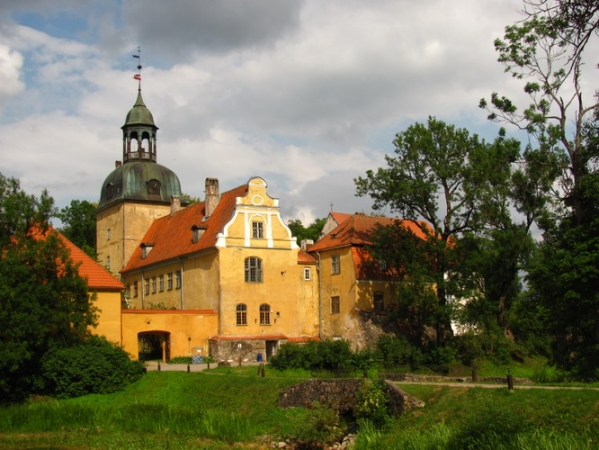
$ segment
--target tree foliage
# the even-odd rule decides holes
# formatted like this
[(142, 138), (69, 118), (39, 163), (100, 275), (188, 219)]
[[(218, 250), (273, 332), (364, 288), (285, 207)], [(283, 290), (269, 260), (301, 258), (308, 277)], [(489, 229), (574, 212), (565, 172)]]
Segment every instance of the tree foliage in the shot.
[(0, 349), (0, 398), (6, 401), (20, 400), (36, 389), (41, 387), (40, 360), (47, 351), (79, 341), (87, 335), (88, 326), (94, 323), (94, 310), (89, 301), (86, 281), (80, 277), (77, 270), (61, 240), (49, 226), (49, 220), (54, 210), (52, 198), (44, 191), (39, 198), (27, 194), (22, 191), (18, 180), (0, 175), (0, 341), (2, 345)]
[[(408, 306), (404, 300), (411, 299), (411, 309), (405, 311), (407, 320), (423, 319), (413, 325), (422, 331), (434, 320), (437, 343), (442, 343), (450, 334), (450, 321), (449, 300), (457, 284), (448, 274), (455, 273), (455, 238), (467, 232), (480, 231), (489, 221), (504, 222), (509, 215), (506, 201), (498, 202), (497, 197), (506, 198), (512, 165), (519, 155), (519, 143), (500, 134), (493, 143), (488, 143), (464, 129), (459, 129), (430, 117), (426, 124), (416, 123), (397, 135), (394, 142), (396, 157), (386, 156), (387, 167), (367, 172), (366, 177), (356, 179), (357, 195), (368, 195), (374, 199), (374, 210), (388, 206), (403, 218), (416, 221), (424, 219), (431, 227), (420, 227), (427, 236), (426, 243), (400, 236), (407, 231), (389, 229), (375, 236), (375, 247), (379, 249), (378, 258), (387, 261), (396, 258), (395, 269), (408, 271), (409, 282), (402, 286), (403, 299), (400, 303), (401, 307)], [(431, 285), (436, 293), (437, 303), (433, 311), (430, 301)], [(405, 248), (393, 249), (402, 244)]]
[(599, 107), (595, 93), (586, 91), (583, 79), (587, 45), (598, 36), (599, 24), (599, 5), (594, 0), (524, 0), (526, 18), (522, 21), (506, 27), (504, 38), (495, 40), (495, 47), (499, 54), (498, 60), (512, 76), (524, 82), (523, 89), (531, 101), (525, 109), (519, 109), (513, 101), (496, 93), (491, 94), (490, 102), (482, 98), (480, 107), (488, 110), (490, 119), (510, 123), (526, 131), (537, 140), (540, 151), (554, 154), (561, 170), (559, 181), (554, 190), (556, 197), (569, 200), (565, 205), (571, 207), (579, 224), (584, 213), (580, 197), (580, 184), (590, 165), (597, 165), (599, 155), (584, 145), (587, 129), (585, 125)]
[(63, 235), (93, 258), (97, 257), (96, 250), (96, 220), (95, 216), (96, 212), (97, 204), (86, 201), (72, 200), (70, 205), (61, 209), (57, 216), (62, 222), (62, 226), (60, 230)]
[(325, 218), (315, 219), (315, 221), (306, 228), (299, 219), (291, 220), (288, 221), (287, 226), (291, 229), (292, 235), (296, 237), (299, 246), (303, 240), (311, 240), (315, 242), (319, 239), (326, 220)]

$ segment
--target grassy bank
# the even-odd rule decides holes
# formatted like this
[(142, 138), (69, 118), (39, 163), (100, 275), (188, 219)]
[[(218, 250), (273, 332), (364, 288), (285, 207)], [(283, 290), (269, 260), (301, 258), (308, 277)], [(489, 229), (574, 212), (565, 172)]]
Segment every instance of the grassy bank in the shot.
[[(172, 372), (152, 372), (122, 392), (106, 395), (93, 395), (70, 400), (36, 399), (25, 404), (0, 409), (0, 448), (24, 449), (183, 449), (267, 448), (272, 440), (295, 437), (315, 437), (327, 427), (322, 423), (330, 418), (321, 410), (278, 410), (276, 403), (279, 389), (301, 381), (290, 377), (257, 377), (255, 368), (237, 369), (218, 369), (219, 374)], [(595, 429), (599, 431), (599, 392), (588, 390), (517, 390), (511, 393), (506, 389), (460, 388), (409, 385), (404, 389), (426, 402), (427, 407), (391, 421), (382, 431), (367, 427), (361, 430), (358, 445), (359, 449), (415, 449), (502, 448), (561, 449), (596, 448), (599, 443)]]

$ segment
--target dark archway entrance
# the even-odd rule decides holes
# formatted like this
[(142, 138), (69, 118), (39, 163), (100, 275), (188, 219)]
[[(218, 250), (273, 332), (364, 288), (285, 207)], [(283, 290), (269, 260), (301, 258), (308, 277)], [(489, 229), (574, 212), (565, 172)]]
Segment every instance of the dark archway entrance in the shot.
[(170, 333), (161, 331), (151, 331), (149, 332), (144, 332), (138, 333), (138, 357), (140, 361), (159, 360), (166, 362), (170, 362)]

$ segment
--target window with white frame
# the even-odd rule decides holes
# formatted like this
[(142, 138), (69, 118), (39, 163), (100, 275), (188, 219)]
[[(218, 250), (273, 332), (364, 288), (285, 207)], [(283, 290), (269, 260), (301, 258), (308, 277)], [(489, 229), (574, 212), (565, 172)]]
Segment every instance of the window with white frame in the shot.
[(264, 226), (263, 222), (257, 221), (253, 221), (252, 224), (252, 234), (253, 238), (262, 239), (264, 238)]
[(309, 268), (304, 268), (304, 280), (309, 281), (311, 280), (311, 269)]
[(144, 291), (145, 295), (149, 295), (150, 291), (150, 280), (148, 279), (146, 279), (144, 285)]
[(262, 259), (255, 257), (249, 257), (245, 259), (245, 282), (262, 282), (263, 278), (262, 265)]
[(331, 314), (340, 314), (340, 297), (338, 296), (332, 296), (331, 299)]
[(110, 271), (111, 267), (111, 260), (110, 256), (107, 256), (106, 261), (106, 269)]
[(332, 255), (331, 260), (331, 273), (334, 274), (340, 274), (340, 256), (338, 255)]
[(133, 295), (134, 297), (138, 297), (138, 283), (136, 280), (133, 284)]
[(247, 325), (247, 305), (245, 304), (237, 304), (236, 309), (236, 325)]
[(164, 285), (165, 287), (164, 279), (164, 275), (160, 275), (159, 278), (159, 291), (162, 292), (164, 291)]
[(157, 279), (156, 277), (152, 277), (151, 284), (152, 282), (152, 294), (156, 294), (157, 288)]
[(260, 325), (270, 325), (270, 305), (266, 304), (262, 304), (261, 306), (260, 304)]
[(173, 275), (172, 273), (168, 273), (167, 276), (167, 290), (172, 290), (173, 288)]
[(175, 276), (175, 285), (176, 289), (180, 289), (182, 286), (182, 278), (181, 271), (176, 271)]

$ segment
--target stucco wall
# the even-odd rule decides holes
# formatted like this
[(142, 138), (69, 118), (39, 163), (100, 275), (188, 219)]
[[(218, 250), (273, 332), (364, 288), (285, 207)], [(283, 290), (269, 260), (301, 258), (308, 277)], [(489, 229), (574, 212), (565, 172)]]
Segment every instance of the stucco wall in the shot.
[(138, 358), (138, 334), (145, 332), (170, 332), (170, 357), (190, 356), (190, 349), (201, 348), (203, 355), (207, 354), (209, 346), (208, 338), (216, 334), (217, 328), (217, 313), (208, 311), (170, 311), (148, 310), (124, 310), (122, 314), (122, 345), (134, 358)]
[(121, 344), (121, 292), (96, 292), (94, 304), (98, 309), (98, 326), (92, 329), (92, 333), (100, 336), (104, 336), (110, 341)]

